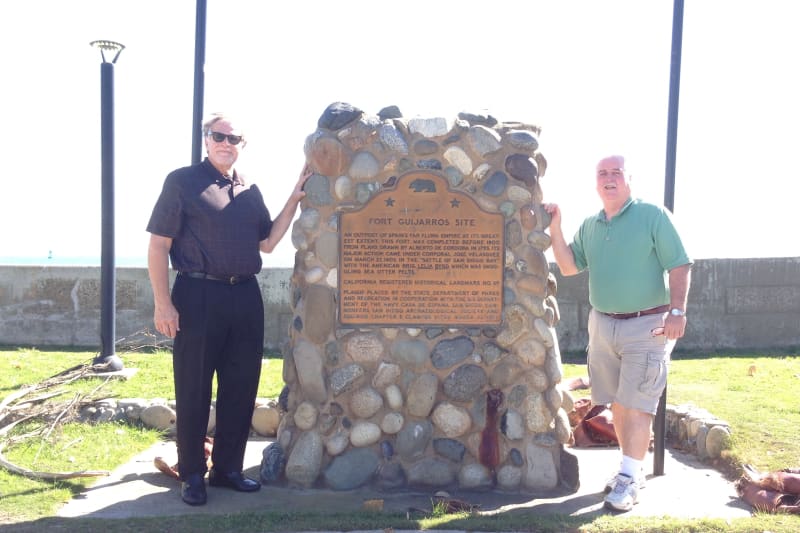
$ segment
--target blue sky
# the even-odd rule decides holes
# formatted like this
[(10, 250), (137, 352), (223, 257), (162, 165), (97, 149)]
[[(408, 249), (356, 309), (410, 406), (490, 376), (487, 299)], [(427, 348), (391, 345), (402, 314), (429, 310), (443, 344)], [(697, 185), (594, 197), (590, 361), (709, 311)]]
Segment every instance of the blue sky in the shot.
[[(504, 121), (522, 121), (542, 126), (540, 146), (549, 163), (542, 185), (547, 200), (561, 203), (566, 233), (572, 233), (584, 217), (598, 209), (593, 170), (597, 157), (608, 151), (626, 151), (634, 162), (634, 194), (661, 203), (663, 197), (673, 0), (496, 1), (491, 3), (407, 0), (399, 4), (361, 0), (277, 2), (249, 0), (208, 0), (205, 111), (224, 110), (246, 115), (249, 143), (240, 165), (263, 190), (270, 210), (278, 214), (304, 162), (303, 142), (328, 104), (344, 100), (370, 113), (396, 104), (406, 116), (455, 118), (460, 111), (487, 112)], [(0, 145), (7, 160), (5, 198), (0, 215), (4, 256), (100, 256), (100, 54), (88, 44), (95, 39), (117, 40), (126, 46), (115, 67), (116, 255), (144, 259), (148, 236), (144, 229), (166, 173), (190, 162), (195, 0), (28, 0), (0, 5), (0, 46), (3, 51), (5, 127), (0, 128)], [(798, 172), (795, 153), (800, 142), (800, 83), (796, 55), (800, 47), (800, 4), (783, 0), (687, 0), (685, 10), (674, 214), (693, 258), (800, 256), (800, 240), (795, 236)], [(264, 266), (292, 266), (294, 250), (287, 236)]]

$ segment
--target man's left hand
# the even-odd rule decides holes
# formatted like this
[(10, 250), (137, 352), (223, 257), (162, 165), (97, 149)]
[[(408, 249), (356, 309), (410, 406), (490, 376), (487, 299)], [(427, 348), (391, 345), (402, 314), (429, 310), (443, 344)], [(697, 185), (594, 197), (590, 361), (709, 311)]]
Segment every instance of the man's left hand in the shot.
[(686, 316), (675, 316), (668, 313), (664, 326), (664, 334), (668, 340), (675, 340), (681, 338), (684, 334), (687, 321)]

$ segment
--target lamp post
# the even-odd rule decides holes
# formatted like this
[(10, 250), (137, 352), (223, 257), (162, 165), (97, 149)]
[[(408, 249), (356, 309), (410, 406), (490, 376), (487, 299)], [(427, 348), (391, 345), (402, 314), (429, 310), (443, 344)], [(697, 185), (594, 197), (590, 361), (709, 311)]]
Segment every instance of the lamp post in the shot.
[(197, 0), (196, 7), (195, 46), (194, 81), (193, 108), (192, 139), (192, 148), (191, 163), (193, 164), (201, 162), (203, 145), (202, 132), (203, 104), (204, 96), (204, 75), (206, 32), (206, 13), (207, 11), (206, 0)]
[[(664, 205), (670, 212), (674, 212), (674, 191), (677, 141), (678, 109), (680, 86), (684, 0), (673, 0), (673, 18), (668, 117)], [(667, 389), (666, 384), (657, 407), (656, 416), (653, 424), (654, 440), (654, 475), (659, 476), (664, 474), (665, 443), (666, 435), (666, 413)]]
[[(91, 41), (90, 45), (100, 50), (102, 59), (101, 68), (101, 172), (102, 176), (101, 197), (102, 204), (101, 227), (101, 352), (94, 360), (94, 365), (104, 365), (108, 371), (122, 370), (124, 366), (122, 361), (115, 353), (115, 271), (114, 238), (115, 233), (114, 220), (114, 137), (113, 110), (113, 67), (125, 45), (113, 41), (103, 40)], [(108, 62), (105, 52), (114, 53), (113, 59)]]

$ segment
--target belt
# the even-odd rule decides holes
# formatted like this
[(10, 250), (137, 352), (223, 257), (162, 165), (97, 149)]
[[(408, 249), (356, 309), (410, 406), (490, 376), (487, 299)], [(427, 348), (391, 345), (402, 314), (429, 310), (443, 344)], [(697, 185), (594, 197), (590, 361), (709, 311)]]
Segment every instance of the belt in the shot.
[(217, 276), (201, 272), (180, 272), (179, 275), (185, 276), (196, 279), (201, 279), (226, 283), (230, 285), (236, 285), (251, 280), (256, 276), (252, 274), (245, 275)]
[(603, 314), (610, 317), (617, 319), (628, 319), (648, 315), (664, 313), (669, 310), (669, 305), (665, 304), (660, 306), (649, 309), (639, 311), (630, 313), (608, 313), (600, 312)]

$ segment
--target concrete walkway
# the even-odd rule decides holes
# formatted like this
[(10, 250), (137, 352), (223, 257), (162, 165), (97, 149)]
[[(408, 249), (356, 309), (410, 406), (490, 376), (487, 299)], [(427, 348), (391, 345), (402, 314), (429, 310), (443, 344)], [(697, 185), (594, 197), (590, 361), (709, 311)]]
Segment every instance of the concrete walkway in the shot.
[[(116, 470), (108, 477), (102, 478), (64, 506), (58, 514), (62, 517), (89, 517), (117, 519), (195, 514), (224, 514), (248, 511), (278, 510), (283, 511), (308, 510), (337, 512), (362, 509), (366, 500), (382, 500), (383, 511), (406, 512), (411, 508), (430, 510), (432, 492), (383, 493), (365, 489), (342, 491), (313, 489), (301, 490), (265, 485), (259, 492), (244, 494), (225, 489), (208, 487), (208, 505), (197, 507), (186, 506), (180, 499), (178, 482), (157, 471), (153, 466), (153, 457), (162, 456), (170, 464), (174, 464), (176, 455), (174, 442), (163, 442), (155, 445)], [(737, 497), (733, 484), (725, 479), (720, 472), (701, 463), (694, 456), (667, 448), (665, 456), (665, 476), (649, 476), (638, 505), (625, 516), (663, 516), (693, 518), (719, 518), (728, 519), (751, 516), (751, 507)], [(570, 493), (564, 491), (539, 497), (491, 492), (451, 493), (452, 497), (475, 504), (482, 513), (548, 513), (589, 517), (610, 512), (603, 508), (603, 486), (620, 460), (617, 448), (571, 449), (578, 458), (581, 485), (578, 491)], [(249, 441), (245, 462), (246, 474), (258, 479), (262, 450), (272, 441), (264, 439)], [(648, 456), (646, 472), (652, 472), (652, 458)]]

